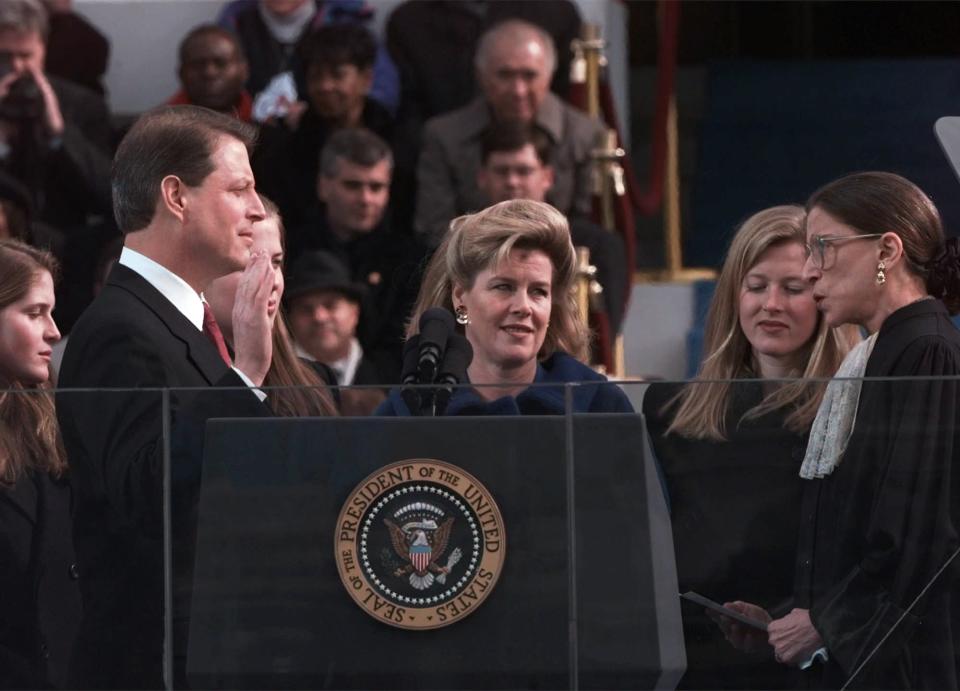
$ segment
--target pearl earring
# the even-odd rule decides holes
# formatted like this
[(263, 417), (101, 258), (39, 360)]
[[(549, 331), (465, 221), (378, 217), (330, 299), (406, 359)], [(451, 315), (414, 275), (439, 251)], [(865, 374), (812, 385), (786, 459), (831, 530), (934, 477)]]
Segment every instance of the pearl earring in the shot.
[(876, 278), (876, 282), (878, 285), (882, 285), (886, 282), (885, 269), (885, 264), (882, 260), (878, 264)]
[(457, 323), (464, 326), (470, 324), (470, 319), (468, 314), (467, 309), (464, 305), (458, 305), (455, 309), (455, 315)]

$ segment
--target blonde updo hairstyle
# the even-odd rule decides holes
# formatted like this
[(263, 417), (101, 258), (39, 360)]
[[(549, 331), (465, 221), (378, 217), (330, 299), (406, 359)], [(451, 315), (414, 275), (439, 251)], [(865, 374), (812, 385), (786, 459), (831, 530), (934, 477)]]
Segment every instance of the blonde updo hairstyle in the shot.
[(453, 219), (442, 242), (429, 262), (407, 330), (407, 338), (417, 334), (420, 316), (428, 309), (439, 306), (454, 311), (453, 290), (456, 285), (470, 290), (480, 271), (498, 266), (507, 259), (513, 250), (540, 250), (550, 258), (553, 270), (551, 315), (543, 345), (537, 357), (542, 360), (561, 350), (583, 361), (588, 357), (588, 332), (577, 307), (574, 291), (576, 272), (576, 257), (570, 236), (569, 226), (565, 216), (548, 204), (527, 200), (507, 200), (475, 213)]

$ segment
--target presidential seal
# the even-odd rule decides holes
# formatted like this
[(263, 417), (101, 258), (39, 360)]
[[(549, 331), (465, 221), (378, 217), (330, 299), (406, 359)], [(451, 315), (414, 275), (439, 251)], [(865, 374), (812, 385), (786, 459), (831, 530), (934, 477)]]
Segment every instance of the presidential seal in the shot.
[(500, 575), (505, 556), (506, 538), (501, 514), (492, 496), (478, 480), (456, 466), (435, 460), (413, 459), (388, 465), (364, 479), (349, 496), (340, 512), (335, 540), (336, 559), (341, 580), (351, 597), (367, 614), (384, 623), (404, 629), (433, 629), (451, 625), (476, 610), (492, 591)]

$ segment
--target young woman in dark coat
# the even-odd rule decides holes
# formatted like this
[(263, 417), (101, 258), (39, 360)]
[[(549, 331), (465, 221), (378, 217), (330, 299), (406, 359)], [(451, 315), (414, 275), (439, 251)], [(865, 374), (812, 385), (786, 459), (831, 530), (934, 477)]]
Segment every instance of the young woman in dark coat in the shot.
[(74, 560), (67, 465), (49, 389), (51, 346), (61, 338), (53, 319), (55, 265), (52, 256), (17, 241), (0, 240), (0, 688), (42, 688), (65, 687), (72, 648), (80, 616), (79, 569)]
[[(783, 614), (790, 609), (801, 495), (798, 472), (807, 434), (824, 386), (794, 379), (798, 377), (831, 377), (857, 335), (851, 330), (830, 330), (818, 316), (810, 285), (802, 276), (805, 257), (803, 230), (805, 212), (800, 206), (777, 206), (755, 213), (738, 229), (723, 266), (706, 322), (705, 358), (697, 378), (688, 384), (653, 383), (647, 391), (643, 406), (649, 433), (668, 485), (680, 591), (692, 590), (717, 601), (750, 599)], [(683, 601), (682, 610), (688, 667), (681, 688), (787, 688), (797, 683), (796, 675), (777, 664), (765, 640), (748, 651), (736, 651), (701, 606)]]

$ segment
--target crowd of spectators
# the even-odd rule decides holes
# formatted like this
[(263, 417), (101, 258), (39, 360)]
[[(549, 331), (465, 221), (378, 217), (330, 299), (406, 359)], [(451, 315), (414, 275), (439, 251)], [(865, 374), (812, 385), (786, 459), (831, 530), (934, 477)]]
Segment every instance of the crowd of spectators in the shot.
[[(622, 321), (629, 272), (620, 239), (591, 223), (591, 152), (602, 125), (563, 101), (567, 41), (578, 32), (579, 16), (569, 0), (402, 3), (388, 20), (385, 43), (370, 32), (372, 9), (364, 0), (235, 0), (179, 41), (179, 89), (125, 129), (110, 118), (101, 84), (109, 46), (64, 0), (3, 0), (0, 4), (0, 625), (0, 688), (188, 688), (187, 645), (196, 613), (193, 588), (206, 425), (208, 419), (354, 415), (514, 415), (634, 412), (623, 390), (586, 365), (590, 336), (572, 289), (579, 268), (573, 243), (590, 248), (614, 331)], [(859, 673), (862, 687), (958, 688), (956, 569), (945, 571), (957, 555), (960, 333), (947, 316), (960, 311), (960, 240), (946, 239), (936, 206), (917, 186), (892, 173), (860, 173), (826, 184), (803, 206), (779, 206), (757, 213), (738, 229), (707, 318), (707, 354), (697, 380), (683, 387), (652, 385), (644, 401), (655, 466), (671, 506), (679, 585), (701, 590), (759, 625), (748, 631), (734, 619), (683, 612), (690, 686), (847, 688)], [(406, 345), (427, 342), (430, 312), (449, 319), (445, 367), (458, 355), (455, 381), (472, 385), (420, 394), (399, 384)], [(69, 60), (71, 44), (91, 48), (82, 60)], [(727, 379), (759, 379), (735, 388)]]
[[(259, 395), (175, 396), (177, 462), (189, 487), (196, 479), (194, 421), (202, 422), (213, 409), (245, 416), (371, 414), (400, 377), (402, 347), (427, 260), (441, 233), (415, 230), (418, 186), (433, 189), (424, 204), (446, 214), (436, 224), (511, 196), (477, 187), (480, 126), (450, 155), (472, 162), (468, 180), (439, 180), (436, 165), (418, 173), (422, 133), (473, 97), (475, 45), (484, 45), (480, 83), (502, 63), (496, 91), (484, 88), (472, 106), (498, 113), (488, 123), (518, 117), (531, 127), (542, 120), (561, 152), (571, 118), (585, 135), (597, 126), (545, 91), (567, 51), (561, 50), (580, 29), (572, 2), (487, 2), (434, 4), (430, 34), (409, 26), (426, 6), (403, 3), (388, 23), (393, 49), (371, 32), (374, 7), (361, 0), (235, 0), (170, 44), (180, 87), (173, 93), (155, 93), (155, 104), (187, 109), (158, 112), (130, 128), (133, 114), (111, 115), (103, 82), (110, 42), (64, 0), (4, 0), (0, 5), (0, 242), (26, 278), (11, 272), (2, 304), (18, 323), (31, 367), (50, 370), (50, 377), (0, 370), (0, 387), (254, 386)], [(37, 527), (4, 520), (5, 534), (31, 536), (49, 530), (74, 539), (46, 544), (38, 557), (12, 550), (6, 576), (35, 591), (0, 629), (0, 687), (154, 685), (160, 677), (159, 572), (160, 411), (150, 397), (122, 394), (97, 403), (81, 395), (65, 394), (54, 409), (3, 402), (3, 425), (20, 420), (47, 430), (13, 466), (0, 448), (0, 491), (35, 507)], [(177, 523), (173, 607), (175, 680), (183, 683), (191, 556), (190, 526)], [(214, 226), (253, 221), (251, 261), (246, 270), (213, 241)], [(529, 113), (502, 111), (512, 85), (529, 92)], [(218, 202), (202, 179), (231, 187), (237, 214)], [(563, 194), (570, 197), (568, 154), (541, 159), (558, 168)], [(26, 299), (42, 305), (42, 325), (19, 307)], [(183, 343), (198, 356), (185, 362), (178, 356)], [(81, 625), (75, 616), (81, 591), (86, 604)], [(510, 56), (518, 51), (530, 59), (518, 66)], [(266, 320), (255, 317), (254, 305), (266, 306)], [(186, 181), (187, 188), (166, 184), (173, 176)], [(72, 492), (62, 470), (70, 462)], [(73, 531), (60, 526), (70, 512)], [(211, 340), (217, 349), (200, 356)]]
[[(251, 159), (258, 191), (276, 203), (285, 227), (288, 271), (305, 252), (315, 253), (311, 274), (321, 266), (337, 275), (343, 270), (356, 288), (357, 324), (350, 336), (354, 354), (362, 352), (364, 382), (390, 384), (398, 380), (405, 318), (415, 298), (422, 269), (453, 218), (508, 198), (546, 200), (570, 216), (575, 241), (591, 249), (613, 325), (621, 320), (627, 274), (619, 238), (590, 225), (589, 151), (600, 125), (564, 102), (570, 59), (569, 42), (579, 34), (580, 16), (570, 0), (490, 2), (403, 2), (388, 16), (382, 41), (371, 30), (375, 7), (360, 0), (233, 0), (169, 47), (177, 56), (178, 91), (156, 95), (156, 104), (202, 106), (256, 125), (259, 137)], [(99, 266), (119, 255), (119, 234), (111, 209), (110, 160), (131, 119), (110, 116), (103, 85), (110, 43), (65, 1), (14, 0), (0, 6), (0, 237), (13, 237), (52, 251), (64, 268), (57, 290), (58, 322), (65, 335), (94, 296)], [(504, 162), (492, 166), (481, 142), (501, 126), (534, 144), (513, 143), (492, 155), (536, 159), (516, 164), (521, 184), (503, 180)], [(312, 357), (311, 349), (300, 343), (301, 355)], [(542, 177), (549, 185), (526, 184)]]
[[(3, 553), (17, 562), (5, 574), (36, 592), (7, 628), (0, 624), (0, 687), (151, 687), (161, 680), (161, 529), (162, 440), (160, 399), (131, 391), (101, 398), (100, 389), (228, 387), (232, 393), (171, 394), (176, 511), (189, 507), (173, 524), (173, 682), (183, 686), (193, 558), (190, 499), (197, 484), (203, 423), (208, 417), (367, 415), (386, 404), (386, 388), (400, 382), (403, 346), (428, 261), (453, 217), (510, 200), (550, 201), (562, 214), (548, 207), (567, 293), (573, 275), (568, 224), (563, 214), (589, 211), (588, 154), (599, 125), (549, 91), (575, 34), (580, 21), (572, 2), (489, 2), (436, 4), (431, 33), (404, 27), (427, 7), (417, 1), (400, 5), (388, 24), (391, 49), (371, 32), (372, 7), (359, 0), (237, 0), (169, 46), (177, 56), (178, 90), (154, 95), (157, 108), (136, 121), (110, 114), (103, 83), (110, 43), (65, 2), (0, 1), (0, 251), (23, 269), (0, 302), (17, 327), (34, 372), (0, 372), (0, 389), (61, 387), (55, 407), (23, 408), (0, 397), (0, 423), (42, 426), (46, 435), (13, 467), (0, 444), (0, 496), (30, 493), (37, 525), (4, 522), (5, 534), (32, 537), (53, 528), (60, 538), (35, 559), (19, 549)], [(573, 239), (590, 246), (617, 320), (622, 313), (626, 267), (613, 268), (623, 251), (614, 236), (589, 224), (585, 216), (574, 223)], [(451, 59), (443, 65), (423, 63), (431, 40)], [(563, 369), (586, 377), (587, 366)], [(39, 303), (44, 323), (31, 317)], [(554, 330), (571, 319), (556, 316)]]

